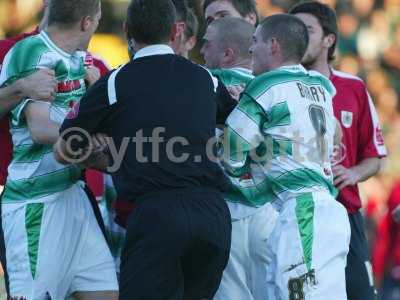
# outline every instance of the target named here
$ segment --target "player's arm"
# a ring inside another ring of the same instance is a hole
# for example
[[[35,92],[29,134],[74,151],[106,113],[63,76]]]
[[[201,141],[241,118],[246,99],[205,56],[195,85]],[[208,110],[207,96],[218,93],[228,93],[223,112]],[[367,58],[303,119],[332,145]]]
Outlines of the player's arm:
[[[57,82],[55,78],[53,70],[42,69],[29,76],[20,79],[8,86],[6,86],[0,89],[0,118],[8,113],[18,105],[23,98],[39,99],[45,101],[51,101],[54,99],[57,88]]]
[[[108,82],[109,74],[98,80],[88,91],[81,100],[77,109],[70,112],[64,121],[60,129],[60,135],[54,147],[54,152],[56,160],[64,164],[68,164],[72,161],[76,161],[77,158],[90,159],[90,161],[80,161],[85,165],[103,170],[105,158],[101,156],[101,152],[106,155],[104,151],[98,147],[93,147],[95,143],[92,137],[99,133],[104,133],[108,130],[106,125],[108,118],[118,104],[117,102],[113,103],[109,98],[108,91]],[[99,161],[97,166],[95,160],[96,154]],[[88,153],[88,151],[92,152],[92,149],[95,153]],[[95,156],[90,156],[91,154],[95,154]]]
[[[60,126],[56,123],[50,120],[50,104],[46,102],[38,101],[29,101],[26,105],[24,109],[24,113],[26,118],[28,128],[32,139],[35,143],[42,144],[52,145],[56,142],[59,135],[59,128]]]
[[[246,174],[250,171],[250,161],[258,158],[255,156],[253,157],[250,155],[255,154],[255,150],[264,142],[264,134],[260,131],[267,119],[264,111],[259,104],[250,97],[246,95],[242,95],[239,103],[229,116],[226,122],[224,134],[222,163],[226,171],[233,177],[240,177]]]
[[[368,93],[365,88],[362,98],[362,107],[360,111],[360,118],[358,126],[360,136],[357,155],[359,158],[359,163],[351,168],[347,168],[341,165],[337,165],[332,169],[334,174],[334,183],[339,189],[343,189],[344,187],[353,185],[366,180],[378,173],[383,163],[382,158],[386,156],[386,149],[383,142],[383,137],[381,136],[378,117],[374,106]]]

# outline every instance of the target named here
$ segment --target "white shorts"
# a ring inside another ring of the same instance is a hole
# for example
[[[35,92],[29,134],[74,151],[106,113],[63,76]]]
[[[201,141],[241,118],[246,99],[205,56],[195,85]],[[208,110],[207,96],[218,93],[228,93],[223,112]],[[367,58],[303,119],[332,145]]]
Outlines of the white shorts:
[[[266,204],[252,215],[239,219],[234,219],[232,223],[232,231],[231,250],[228,264],[224,272],[220,286],[213,300],[267,300],[266,274],[268,266],[268,262],[266,254],[266,247],[267,241],[274,227],[275,221],[277,217],[277,212],[270,204]]]
[[[274,229],[268,242],[268,256],[271,262],[267,272],[268,300],[277,299],[331,300],[347,300],[345,274],[346,263],[350,240],[350,227],[347,213],[344,207],[326,192],[315,192],[301,195],[284,203]]]
[[[10,282],[10,294],[14,297],[24,297],[28,300],[63,299],[75,292],[82,291],[118,291],[118,286],[114,262],[109,249],[95,217],[90,203],[86,194],[78,183],[64,192],[55,202],[27,204],[3,214],[2,219],[6,248],[7,270]]]

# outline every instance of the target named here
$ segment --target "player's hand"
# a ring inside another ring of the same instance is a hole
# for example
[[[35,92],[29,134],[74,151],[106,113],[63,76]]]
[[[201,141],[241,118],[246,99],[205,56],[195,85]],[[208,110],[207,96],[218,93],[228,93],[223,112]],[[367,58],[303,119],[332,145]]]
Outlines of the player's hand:
[[[334,185],[340,190],[348,186],[352,186],[358,183],[359,181],[359,177],[357,173],[351,168],[346,168],[340,164],[335,166],[332,169],[334,177]]]
[[[101,75],[100,70],[96,67],[91,65],[86,67],[86,75],[85,79],[90,87],[92,85],[99,79],[100,79]]]
[[[100,161],[102,165],[108,166],[108,157],[109,159],[108,151],[109,137],[103,134],[99,133],[94,135],[93,135],[91,141],[92,145],[90,154],[84,162],[82,162],[83,166],[87,168],[94,167],[98,165]]]
[[[93,150],[97,152],[104,151],[107,149],[108,149],[109,139],[106,135],[101,133],[98,133],[92,136]]]
[[[239,101],[241,93],[244,91],[244,87],[239,85],[237,86],[233,86],[227,87],[227,89],[232,98],[233,98],[237,101]]]
[[[18,82],[21,91],[24,96],[33,99],[45,101],[53,101],[55,98],[57,90],[57,82],[54,70],[46,69],[41,69],[31,75],[21,79]]]

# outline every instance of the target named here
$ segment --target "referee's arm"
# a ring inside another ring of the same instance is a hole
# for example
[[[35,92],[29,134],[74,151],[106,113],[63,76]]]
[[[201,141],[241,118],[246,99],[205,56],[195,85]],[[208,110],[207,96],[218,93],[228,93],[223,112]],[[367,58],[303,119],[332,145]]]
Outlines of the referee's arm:
[[[108,80],[111,75],[106,75],[97,81],[87,92],[83,97],[77,106],[76,106],[69,112],[60,129],[60,135],[53,149],[56,160],[63,164],[68,164],[75,163],[81,156],[85,155],[88,147],[92,142],[92,135],[99,133],[104,133],[108,118],[115,108],[115,103],[110,102],[108,92]]]

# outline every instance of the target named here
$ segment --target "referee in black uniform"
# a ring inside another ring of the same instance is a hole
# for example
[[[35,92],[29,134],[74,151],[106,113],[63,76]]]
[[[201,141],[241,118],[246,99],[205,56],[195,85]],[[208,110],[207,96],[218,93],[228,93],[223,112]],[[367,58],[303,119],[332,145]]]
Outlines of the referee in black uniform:
[[[170,0],[132,0],[128,9],[127,24],[128,35],[134,39],[135,55],[132,61],[99,80],[81,100],[79,109],[69,114],[60,131],[61,137],[55,148],[57,160],[66,163],[72,151],[67,151],[69,141],[74,151],[88,146],[89,140],[82,132],[72,128],[80,128],[90,135],[101,133],[111,137],[116,149],[124,154],[120,167],[112,174],[119,197],[135,201],[136,207],[128,220],[126,241],[122,256],[120,279],[120,300],[136,300],[212,299],[219,285],[222,273],[227,263],[230,249],[231,223],[229,211],[221,193],[228,183],[220,168],[210,157],[209,142],[215,136],[216,120],[216,90],[218,84],[204,68],[174,54],[168,43],[175,31],[174,26],[176,15],[175,9]],[[118,167],[118,158],[113,157],[112,163]]]

